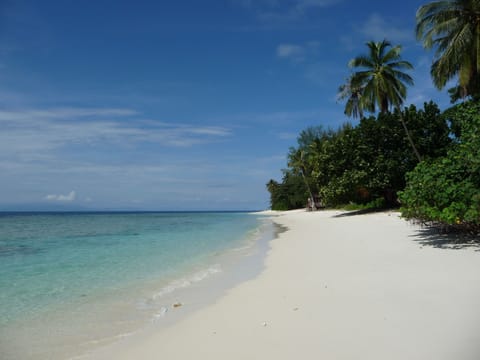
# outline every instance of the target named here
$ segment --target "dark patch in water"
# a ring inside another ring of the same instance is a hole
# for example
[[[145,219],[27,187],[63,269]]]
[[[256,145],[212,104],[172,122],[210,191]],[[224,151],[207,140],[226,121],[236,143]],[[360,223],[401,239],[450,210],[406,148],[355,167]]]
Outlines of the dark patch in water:
[[[31,255],[39,253],[43,251],[40,249],[27,246],[23,245],[13,246],[4,245],[0,245],[0,257],[8,256],[21,255]]]

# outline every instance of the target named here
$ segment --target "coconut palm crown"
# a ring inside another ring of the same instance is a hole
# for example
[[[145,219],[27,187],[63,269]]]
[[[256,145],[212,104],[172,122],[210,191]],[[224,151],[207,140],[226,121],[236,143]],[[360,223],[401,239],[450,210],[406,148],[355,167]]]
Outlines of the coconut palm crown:
[[[349,67],[353,69],[358,69],[352,75],[350,83],[351,88],[357,89],[361,89],[361,104],[366,111],[374,112],[378,109],[381,112],[387,112],[393,107],[398,109],[402,105],[406,97],[407,91],[407,85],[413,85],[413,79],[403,70],[410,70],[414,67],[407,61],[401,60],[401,46],[393,46],[386,40],[379,42],[370,41],[366,44],[369,51],[367,55],[362,55],[352,59],[349,63]]]
[[[357,117],[362,118],[364,117],[364,109],[369,107],[364,103],[365,98],[362,97],[363,87],[356,85],[353,81],[353,76],[351,76],[347,79],[346,83],[341,85],[338,89],[337,100],[342,101],[346,100],[344,114],[350,117],[357,118]]]
[[[427,49],[436,48],[434,61],[431,68],[431,74],[435,85],[438,89],[442,89],[450,79],[458,76],[458,84],[464,97],[468,95],[479,95],[480,89],[480,0],[452,0],[448,1],[434,1],[419,8],[416,14],[416,31],[417,39],[423,42],[423,46]]]

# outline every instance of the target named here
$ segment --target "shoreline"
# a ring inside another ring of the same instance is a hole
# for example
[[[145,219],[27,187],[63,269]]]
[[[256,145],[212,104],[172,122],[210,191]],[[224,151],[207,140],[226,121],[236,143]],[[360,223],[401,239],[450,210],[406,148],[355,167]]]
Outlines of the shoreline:
[[[243,234],[242,245],[233,247],[209,255],[209,262],[203,263],[199,269],[189,271],[181,277],[169,282],[155,294],[163,305],[161,313],[147,321],[143,320],[137,324],[136,329],[132,332],[117,335],[108,339],[98,341],[98,345],[88,348],[84,348],[80,353],[68,359],[85,359],[103,348],[114,347],[124,341],[140,338],[146,334],[167,329],[200,310],[216,302],[217,299],[222,297],[231,289],[243,282],[251,280],[263,271],[264,266],[263,262],[271,242],[279,231],[278,226],[266,217],[257,216],[259,224],[253,232]],[[205,277],[201,274],[199,279],[193,279],[200,273],[205,273]],[[183,285],[184,280],[189,285]],[[160,294],[165,290],[165,294]]]
[[[213,303],[231,288],[258,275],[263,269],[263,261],[268,249],[270,240],[275,237],[276,227],[269,219],[256,216],[252,219],[257,226],[240,235],[224,234],[227,239],[232,237],[231,245],[224,248],[213,250],[189,265],[181,267],[172,276],[143,279],[124,286],[116,292],[105,290],[102,293],[81,297],[74,303],[67,303],[36,313],[34,317],[30,316],[13,321],[0,331],[0,357],[7,359],[74,359],[81,358],[97,350],[131,337],[141,336],[146,332],[168,327],[201,308]]]
[[[160,358],[181,359],[201,358],[216,359],[244,359],[248,358],[291,359],[295,357],[343,359],[477,359],[480,354],[480,312],[477,305],[480,294],[480,250],[469,248],[457,250],[436,248],[425,244],[430,240],[421,227],[406,222],[396,213],[378,213],[351,216],[341,211],[326,211],[316,212],[295,211],[275,213],[271,221],[287,229],[271,241],[262,272],[252,279],[243,282],[228,290],[213,303],[198,309],[168,327],[153,330],[121,341],[88,355],[84,359],[156,359]]]

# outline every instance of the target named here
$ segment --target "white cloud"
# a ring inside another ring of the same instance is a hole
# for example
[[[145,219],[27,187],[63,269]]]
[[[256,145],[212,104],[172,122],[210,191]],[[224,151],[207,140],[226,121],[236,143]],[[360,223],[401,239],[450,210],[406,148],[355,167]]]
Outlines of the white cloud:
[[[67,120],[75,118],[96,117],[113,116],[124,117],[139,114],[135,111],[130,109],[114,108],[53,108],[51,109],[33,109],[6,111],[0,111],[0,121],[23,121],[47,119],[60,119]]]
[[[296,44],[286,43],[278,45],[276,49],[276,55],[277,57],[290,60],[296,63],[315,60],[319,55],[319,51],[321,44],[319,41],[309,41],[302,44]]]
[[[291,44],[281,44],[277,46],[276,53],[278,57],[283,58],[299,59],[303,59],[305,54],[305,50],[302,46]]]
[[[231,135],[231,130],[225,127],[171,123],[161,121],[141,119],[136,111],[128,109],[96,109],[74,108],[54,108],[48,109],[0,110],[0,122],[2,129],[0,133],[0,158],[21,161],[30,161],[49,158],[54,152],[69,146],[82,146],[93,149],[97,146],[107,147],[112,151],[118,147],[135,147],[144,144],[152,144],[168,147],[190,147],[195,145],[208,143]]]
[[[343,1],[344,0],[255,0],[231,0],[235,3],[254,12],[261,23],[267,25],[267,28],[281,26],[290,23],[298,22],[306,17],[310,10],[317,8],[318,9],[328,7],[334,5]]]
[[[299,0],[296,5],[296,8],[302,11],[306,10],[310,8],[319,7],[319,8],[326,7],[333,5],[342,1],[343,0]]]
[[[60,195],[54,194],[50,194],[46,196],[45,195],[45,200],[54,201],[66,202],[70,202],[74,201],[76,197],[76,193],[75,191],[71,191],[69,194],[65,195],[59,194]]]
[[[343,49],[349,52],[356,50],[364,49],[366,41],[381,41],[386,39],[394,45],[401,44],[411,44],[415,42],[415,37],[410,24],[404,25],[396,23],[395,19],[388,19],[377,13],[372,13],[364,22],[355,24],[348,32],[339,36],[339,43],[342,45]]]
[[[369,40],[373,40],[378,41],[385,39],[394,42],[399,42],[414,41],[415,39],[413,34],[413,30],[409,28],[403,28],[396,26],[390,21],[385,20],[382,16],[376,13],[372,13],[369,17],[364,24],[362,24],[358,30]]]
[[[314,7],[324,7],[341,2],[342,0],[279,0],[234,0],[233,2],[247,8],[283,8],[287,10],[294,8],[299,9],[306,9]]]
[[[293,125],[301,123],[305,126],[318,124],[320,122],[325,126],[333,125],[336,126],[344,119],[342,112],[335,109],[332,110],[328,109],[323,108],[300,111],[281,111],[268,113],[246,114],[229,117],[229,121],[247,124],[259,124],[268,125],[271,130],[281,128],[280,132],[284,132],[283,129],[285,126],[290,127]],[[334,97],[332,95],[332,102],[335,103]]]

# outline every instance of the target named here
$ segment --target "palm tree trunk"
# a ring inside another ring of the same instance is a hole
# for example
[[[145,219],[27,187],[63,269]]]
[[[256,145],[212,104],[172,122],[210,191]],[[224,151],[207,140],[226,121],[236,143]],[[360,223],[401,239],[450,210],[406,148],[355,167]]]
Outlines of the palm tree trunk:
[[[480,72],[480,24],[477,20],[476,29],[476,70],[476,74],[479,74]]]
[[[407,138],[418,161],[419,162],[423,161],[422,160],[422,158],[417,149],[414,143],[410,133],[408,129],[404,120],[402,112],[398,106],[397,109],[399,113],[401,123],[407,136]]]
[[[301,170],[301,173],[306,186],[309,193],[311,202],[312,210],[315,211],[317,210],[314,197],[303,170]]]

